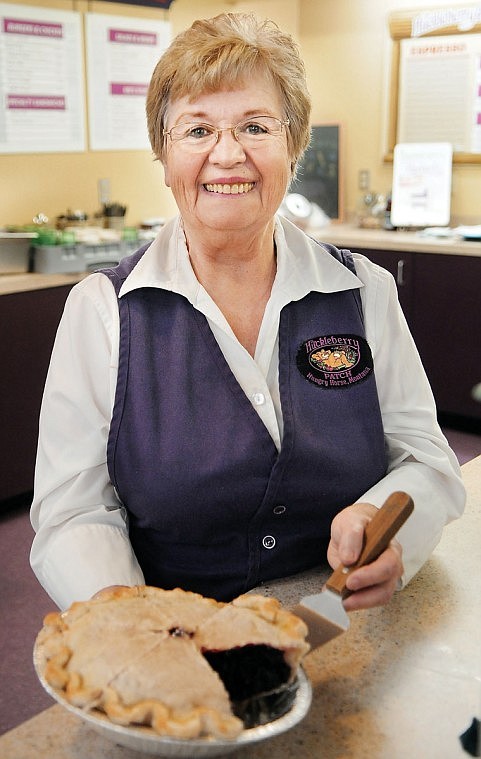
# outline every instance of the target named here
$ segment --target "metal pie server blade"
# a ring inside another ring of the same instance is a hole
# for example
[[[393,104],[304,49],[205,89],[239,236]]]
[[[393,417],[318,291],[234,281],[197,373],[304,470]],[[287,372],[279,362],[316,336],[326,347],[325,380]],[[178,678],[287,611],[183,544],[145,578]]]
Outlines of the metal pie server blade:
[[[364,544],[358,562],[348,567],[340,566],[331,575],[320,593],[304,597],[291,611],[304,620],[309,630],[308,640],[313,650],[349,629],[349,618],[343,606],[343,601],[351,592],[345,587],[348,576],[355,569],[373,562],[387,547],[391,540],[413,511],[414,505],[411,497],[403,491],[396,491],[390,495],[365,528]]]

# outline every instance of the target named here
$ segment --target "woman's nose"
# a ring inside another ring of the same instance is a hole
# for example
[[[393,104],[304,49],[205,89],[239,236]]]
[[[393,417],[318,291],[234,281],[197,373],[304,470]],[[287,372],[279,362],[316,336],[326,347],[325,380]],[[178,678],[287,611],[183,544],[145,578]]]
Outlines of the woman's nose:
[[[217,140],[215,144],[210,151],[209,158],[212,162],[216,163],[227,164],[236,163],[245,161],[246,155],[243,147],[239,141],[235,138],[232,129],[226,129],[219,132]]]

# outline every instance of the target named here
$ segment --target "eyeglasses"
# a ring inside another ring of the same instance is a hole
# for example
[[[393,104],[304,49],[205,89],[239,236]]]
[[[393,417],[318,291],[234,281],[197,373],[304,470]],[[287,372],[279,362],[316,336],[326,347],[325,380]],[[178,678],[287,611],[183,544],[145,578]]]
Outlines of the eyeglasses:
[[[263,146],[272,138],[281,135],[284,127],[289,126],[289,119],[282,120],[271,116],[259,116],[254,119],[247,119],[234,126],[219,129],[209,124],[199,123],[185,123],[177,125],[168,130],[163,130],[163,136],[169,136],[172,142],[177,142],[188,151],[198,153],[211,150],[218,142],[222,132],[230,131],[235,140],[244,147],[250,149]]]

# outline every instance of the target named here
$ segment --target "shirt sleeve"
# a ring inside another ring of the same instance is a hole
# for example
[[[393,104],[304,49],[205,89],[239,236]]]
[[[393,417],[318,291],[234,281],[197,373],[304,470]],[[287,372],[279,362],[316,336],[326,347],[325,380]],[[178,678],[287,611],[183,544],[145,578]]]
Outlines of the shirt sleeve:
[[[41,584],[59,607],[66,608],[74,601],[87,599],[103,587],[116,584],[133,585],[143,583],[143,576],[129,542],[125,511],[111,484],[107,467],[106,452],[117,373],[118,333],[118,311],[114,289],[105,275],[95,273],[74,287],[70,293],[58,329],[44,391],[39,423],[39,436],[31,517],[32,525],[36,533],[31,550],[31,565]]]
[[[361,292],[363,303],[367,339],[371,347],[388,453],[389,467],[385,477],[357,500],[372,503],[379,508],[392,491],[401,490],[410,494],[414,502],[414,511],[397,535],[403,549],[404,576],[403,584],[407,583],[426,561],[439,541],[445,525],[463,514],[466,497],[459,464],[438,423],[434,398],[420,358],[399,303],[394,279],[387,271],[356,254],[355,259],[357,273],[365,286]]]

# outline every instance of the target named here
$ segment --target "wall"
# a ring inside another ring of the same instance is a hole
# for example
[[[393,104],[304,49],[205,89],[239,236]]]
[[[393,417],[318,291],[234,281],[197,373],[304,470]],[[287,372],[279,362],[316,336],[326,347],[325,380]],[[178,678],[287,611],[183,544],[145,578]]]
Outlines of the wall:
[[[395,11],[449,7],[466,7],[470,2],[453,2],[438,0],[366,0],[301,0],[299,32],[309,77],[309,85],[315,101],[312,121],[320,123],[340,122],[344,133],[344,194],[347,217],[353,213],[359,196],[358,183],[358,170],[366,168],[371,171],[371,189],[385,194],[391,189],[392,164],[383,162],[387,130],[388,88],[391,53],[391,44],[388,29],[388,15]],[[453,169],[451,223],[481,223],[481,202],[479,189],[481,180],[481,165],[455,165]]]
[[[342,123],[344,156],[344,202],[347,218],[353,214],[358,198],[358,169],[367,168],[371,171],[371,188],[379,192],[386,192],[390,189],[392,166],[383,162],[387,105],[387,85],[390,61],[390,44],[387,21],[390,11],[416,8],[439,7],[442,3],[431,0],[420,0],[419,5],[411,0],[310,0],[176,0],[168,12],[91,0],[8,0],[15,3],[93,12],[170,19],[174,34],[189,25],[195,17],[214,15],[223,10],[235,11],[254,10],[261,17],[270,17],[295,36],[301,44],[314,103],[313,121],[319,123]],[[68,208],[81,208],[91,215],[98,209],[97,180],[106,177],[110,179],[112,200],[128,204],[127,223],[136,224],[145,218],[170,215],[176,211],[169,190],[163,186],[162,168],[154,161],[149,151],[87,151],[82,153],[56,154],[0,155],[0,224],[25,224],[40,210],[53,219]],[[454,167],[452,211],[454,219],[467,223],[479,223],[481,215],[478,186],[481,178],[481,165]],[[453,2],[451,7],[466,6],[466,2]]]

